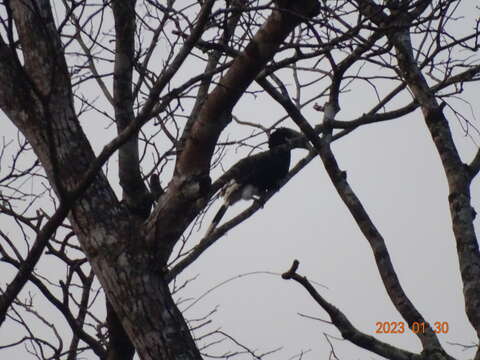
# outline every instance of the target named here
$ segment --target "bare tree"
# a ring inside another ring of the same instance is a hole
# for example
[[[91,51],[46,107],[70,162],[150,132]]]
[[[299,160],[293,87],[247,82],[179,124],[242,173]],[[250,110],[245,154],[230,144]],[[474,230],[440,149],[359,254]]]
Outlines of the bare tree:
[[[192,235],[221,188],[233,178],[236,168],[222,173],[225,154],[233,147],[254,147],[259,134],[267,133],[290,117],[312,145],[310,153],[295,165],[280,186],[299,173],[313,158],[320,157],[335,188],[371,246],[379,273],[392,303],[409,326],[426,322],[400,285],[383,238],[349,184],[329,145],[365,125],[396,120],[416,111],[422,117],[439,154],[449,186],[449,201],[468,318],[480,336],[480,260],[469,186],[480,170],[480,151],[468,162],[461,159],[451,134],[447,110],[469,128],[469,136],[478,137],[477,129],[453,106],[452,99],[461,98],[466,83],[479,80],[480,66],[477,55],[480,31],[478,4],[459,0],[361,0],[327,1],[308,0],[267,2],[235,0],[225,1],[87,1],[7,0],[2,2],[0,52],[0,108],[21,134],[4,142],[1,153],[0,204],[2,219],[0,250],[8,282],[0,297],[0,324],[8,326],[7,318],[23,327],[25,336],[17,342],[1,346],[5,349],[23,345],[38,358],[76,358],[85,353],[103,359],[132,359],[136,351],[141,359],[198,359],[207,353],[196,344],[194,321],[187,324],[171,295],[183,287],[174,279],[228,231],[255,213],[276,191],[269,192],[237,216],[198,239]],[[346,340],[388,359],[449,358],[430,325],[416,332],[424,350],[417,354],[389,345],[357,330],[340,310],[325,300],[305,278],[297,274],[298,261],[282,277],[299,281],[326,312]],[[272,100],[284,112],[280,119],[243,119],[235,115],[234,107],[248,94]],[[58,310],[74,336],[66,338],[51,319],[34,305],[33,296],[19,297],[21,293],[39,293]],[[355,91],[367,83],[376,95],[376,103],[368,109],[355,103]],[[473,15],[468,33],[455,34],[459,8],[463,6]],[[42,273],[45,264],[66,270],[58,283]],[[354,119],[338,120],[341,104],[356,104]],[[227,126],[238,133],[233,139],[220,138]],[[106,321],[95,304],[106,301]],[[30,320],[51,332],[44,338]]]

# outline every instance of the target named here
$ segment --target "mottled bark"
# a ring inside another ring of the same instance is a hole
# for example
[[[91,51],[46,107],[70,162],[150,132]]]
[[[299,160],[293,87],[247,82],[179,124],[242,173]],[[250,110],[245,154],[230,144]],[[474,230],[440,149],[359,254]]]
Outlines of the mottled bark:
[[[167,286],[163,282],[161,275],[152,264],[153,258],[145,253],[144,241],[138,236],[141,221],[118,201],[104,175],[100,172],[75,206],[69,218],[94,270],[142,359],[200,358],[185,321],[173,302]],[[4,108],[10,118],[24,134],[32,145],[60,197],[74,190],[94,160],[94,154],[74,114],[68,74],[57,33],[53,23],[49,1],[11,1],[12,7],[25,57],[25,66],[23,70],[5,48],[6,61],[0,68],[1,79],[20,81],[28,70],[30,78],[37,85],[32,91],[28,80],[1,94],[0,104],[8,104]],[[29,102],[18,103],[18,98],[30,96]],[[30,90],[26,95],[18,92]]]
[[[87,257],[126,333],[142,359],[200,359],[200,355],[182,315],[174,303],[164,277],[163,268],[174,245],[190,222],[202,208],[209,189],[209,166],[214,146],[232,108],[244,91],[274,54],[289,32],[305,18],[316,14],[319,5],[313,0],[303,0],[293,5],[281,4],[287,9],[275,10],[262,28],[208,98],[186,141],[185,149],[176,166],[176,174],[148,222],[144,225],[144,218],[149,214],[142,206],[147,187],[141,182],[135,131],[128,129],[138,129],[155,111],[155,101],[200,36],[213,2],[205,2],[196,27],[172,65],[159,80],[137,119],[133,117],[131,88],[132,64],[128,57],[133,56],[134,17],[132,11],[134,1],[113,3],[117,35],[114,84],[114,102],[116,119],[122,142],[114,141],[108,148],[109,153],[120,145],[120,179],[126,202],[119,201],[103,173],[99,170],[70,212],[69,219]],[[49,0],[11,0],[11,4],[24,59],[23,67],[12,50],[2,42],[0,46],[0,79],[5,83],[15,83],[15,87],[2,86],[0,90],[0,106],[26,137],[39,158],[56,193],[62,199],[68,199],[91,170],[91,166],[100,167],[75,114],[70,80],[59,36],[55,27]],[[110,357],[122,350],[121,345],[112,343]],[[120,331],[112,333],[115,341],[125,336]],[[131,358],[131,348],[127,345],[123,358]],[[124,131],[130,131],[131,138],[127,141]],[[117,321],[109,312],[109,323]]]

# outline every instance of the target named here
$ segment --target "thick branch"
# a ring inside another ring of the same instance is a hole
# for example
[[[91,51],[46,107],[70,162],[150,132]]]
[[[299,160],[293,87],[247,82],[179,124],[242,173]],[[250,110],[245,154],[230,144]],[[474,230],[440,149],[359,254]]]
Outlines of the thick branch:
[[[247,0],[234,0],[225,3],[231,7],[237,8],[237,10],[233,11],[231,16],[225,24],[219,43],[215,43],[216,47],[213,51],[210,51],[205,69],[205,73],[207,74],[211,73],[211,75],[204,78],[199,86],[196,98],[195,103],[192,109],[191,114],[183,130],[178,149],[179,154],[182,150],[185,142],[190,132],[192,126],[195,122],[197,114],[203,105],[208,95],[208,92],[212,83],[213,75],[214,75],[213,71],[217,68],[222,55],[228,47],[228,43],[234,34],[242,13],[238,10],[245,7]],[[204,45],[210,43],[199,40],[197,46],[200,48],[207,49]],[[233,57],[238,56],[240,52],[235,52]],[[227,16],[228,12],[224,15]]]
[[[226,74],[220,81],[218,85],[208,96],[197,117],[182,151],[177,160],[175,168],[175,175],[162,199],[161,204],[157,207],[146,228],[146,236],[149,242],[155,246],[155,250],[158,254],[161,266],[165,265],[176,242],[185,229],[205,203],[209,192],[210,179],[209,174],[211,158],[220,134],[230,120],[231,112],[233,107],[247,88],[254,80],[258,74],[271,59],[290,32],[302,21],[316,15],[318,11],[318,4],[316,0],[302,0],[297,2],[292,2],[281,10],[275,9],[246,48],[234,61]]]
[[[244,50],[235,60],[229,70],[221,80],[216,88],[210,93],[200,111],[183,150],[176,164],[175,172],[181,176],[189,176],[195,174],[208,174],[212,155],[220,134],[230,121],[231,111],[244,92],[277,51],[279,47],[292,30],[303,20],[307,20],[317,14],[320,6],[316,0],[300,0],[302,1],[281,3],[280,8],[275,9]]]
[[[21,44],[24,63],[26,69],[36,87],[38,95],[47,97],[58,91],[62,90],[65,83],[69,81],[69,77],[65,60],[63,54],[62,44],[58,36],[50,36],[56,33],[55,22],[51,12],[49,0],[39,0],[35,1],[29,0],[11,0],[10,4]],[[31,25],[36,31],[29,31]]]
[[[135,58],[135,40],[134,42],[136,24],[135,7],[136,0],[117,0],[112,2],[112,6],[115,24],[115,30],[116,40],[113,90],[114,100],[115,120],[119,134],[134,121],[132,85],[132,75]],[[145,184],[142,180],[140,169],[138,142],[138,133],[134,133],[125,144],[119,148],[119,172],[120,184],[123,190],[123,196],[126,203],[134,213],[144,218],[148,217],[152,202]]]

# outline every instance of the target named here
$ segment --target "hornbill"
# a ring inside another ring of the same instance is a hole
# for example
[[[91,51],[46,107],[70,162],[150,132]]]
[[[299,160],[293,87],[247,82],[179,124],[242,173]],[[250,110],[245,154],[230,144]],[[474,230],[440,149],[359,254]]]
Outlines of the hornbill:
[[[292,141],[295,139],[295,146],[310,149],[306,141],[302,139],[302,134],[291,129],[283,128],[276,129],[268,138],[269,150],[245,158],[241,160],[230,169],[224,176],[230,179],[221,190],[221,194],[224,199],[224,203],[217,212],[207,232],[208,235],[214,230],[224,215],[228,207],[240,200],[260,199],[266,193],[277,188],[281,180],[288,174],[291,157],[291,149],[294,145]]]

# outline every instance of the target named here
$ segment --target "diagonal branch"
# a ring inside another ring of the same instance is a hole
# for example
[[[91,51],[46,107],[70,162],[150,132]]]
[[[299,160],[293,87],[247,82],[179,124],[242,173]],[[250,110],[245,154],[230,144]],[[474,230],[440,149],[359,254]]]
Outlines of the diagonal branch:
[[[183,45],[173,60],[164,70],[151,89],[149,96],[137,118],[137,123],[142,123],[148,120],[152,115],[152,113],[158,112],[158,98],[170,81],[178,71],[200,38],[208,21],[211,10],[215,0],[206,0],[203,4],[198,16],[197,21],[190,34],[185,40]]]
[[[204,205],[208,195],[211,180],[209,176],[211,159],[220,134],[230,121],[232,109],[248,87],[255,79],[259,73],[273,57],[285,39],[298,24],[316,15],[320,9],[317,0],[302,0],[282,5],[282,9],[274,8],[271,14],[241,54],[236,57],[226,74],[221,78],[218,85],[207,97],[196,118],[183,148],[176,161],[174,176],[160,203],[156,208],[145,227],[145,236],[149,244],[154,244],[162,268],[166,264],[176,243],[183,232]],[[160,229],[169,229],[161,232]]]
[[[373,337],[362,332],[355,328],[342,311],[324,299],[307,279],[307,278],[296,273],[299,263],[296,259],[289,270],[282,275],[283,279],[288,280],[293,279],[305,288],[310,295],[328,314],[333,324],[340,332],[345,339],[362,348],[370,351],[391,360],[420,360],[421,356],[401,349],[380,341]]]
[[[410,31],[411,22],[416,12],[421,11],[425,2],[418,2],[418,8],[414,7],[411,12],[394,14],[399,25],[398,28],[390,30],[387,34],[390,43],[394,46],[400,74],[420,105],[426,125],[439,155],[445,172],[449,188],[449,200],[453,231],[456,241],[460,272],[462,277],[467,317],[480,339],[480,276],[480,252],[473,222],[476,215],[471,206],[470,189],[472,178],[469,167],[463,163],[452,136],[448,121],[443,112],[444,104],[439,104],[415,59]],[[376,21],[366,9],[370,9],[373,5],[372,0],[356,0],[365,16],[370,17],[372,21]],[[478,72],[478,67],[471,67],[472,72],[465,75],[472,77]],[[476,359],[480,358],[480,352],[477,352]]]
[[[187,256],[172,267],[166,275],[166,280],[170,282],[191,264],[201,256],[205,251],[230,230],[249,218],[258,211],[263,208],[264,204],[291,179],[297,174],[317,156],[312,151],[311,153],[299,161],[279,184],[279,189],[270,192],[263,197],[262,202],[255,201],[253,204],[229,221],[215,229],[214,231],[203,238],[200,241],[191,251]],[[229,180],[221,179],[220,183],[224,184],[224,183]]]
[[[105,351],[97,339],[96,339],[85,331],[81,326],[81,322],[78,322],[66,305],[56,298],[45,285],[32,273],[33,269],[27,272],[23,271],[26,269],[24,265],[25,261],[20,262],[10,258],[5,258],[2,260],[17,268],[19,271],[16,276],[21,273],[24,276],[38,288],[49,302],[57,308],[63,315],[73,331],[75,335],[91,347],[92,351],[101,359],[105,359]],[[4,295],[8,296],[7,293],[9,291],[7,287],[7,290],[0,299],[0,303],[2,303]],[[2,322],[6,314],[5,315],[2,311],[1,316],[3,316]],[[49,227],[47,223],[43,229]],[[12,299],[12,301],[16,299]]]
[[[469,166],[470,174],[472,178],[472,179],[477,175],[480,170],[480,149],[479,149],[476,154]]]
[[[274,9],[269,17],[250,42],[242,53],[237,56],[227,73],[220,80],[218,86],[210,93],[195,120],[188,138],[176,164],[175,169],[176,174],[187,176],[209,173],[210,163],[213,152],[221,132],[230,121],[231,113],[233,108],[248,87],[255,79],[260,72],[273,57],[284,40],[296,26],[318,14],[320,4],[315,0],[303,0],[294,2],[279,1],[278,7]]]
[[[241,10],[246,6],[247,0],[234,0],[229,3],[225,3],[230,6],[238,9],[233,11],[231,17],[225,20],[225,22],[222,35],[218,43],[215,43],[216,48],[209,52],[208,59],[205,69],[205,73],[212,73],[218,65],[221,58],[225,51],[231,50],[233,52],[232,57],[240,56],[240,52],[232,50],[228,46],[229,42],[235,33],[235,30],[241,17]],[[203,105],[208,95],[208,91],[212,84],[213,74],[202,80],[198,90],[195,102],[192,109],[191,114],[183,130],[178,151],[180,153],[194,123],[196,119],[196,115]],[[196,47],[207,49],[209,44],[210,43],[200,40],[199,40]],[[224,15],[227,16],[228,12]]]
[[[73,8],[68,4],[67,0],[61,0],[66,9],[70,14],[71,20],[76,30],[75,39],[82,50],[87,60],[90,71],[107,101],[113,105],[113,98],[107,86],[98,71],[95,63],[95,59],[91,49],[87,45],[83,39],[81,34],[86,30],[83,29],[79,19],[74,13]]]
[[[7,311],[26,283],[39,260],[50,238],[66,217],[71,206],[66,206],[65,202],[61,202],[59,207],[39,232],[31,249],[27,257],[22,262],[18,272],[0,297],[0,326],[4,322]]]
[[[288,97],[284,96],[265,80],[261,83],[264,88],[279,104],[283,106],[293,120],[312,143],[323,161],[327,173],[341,198],[349,210],[371,247],[381,277],[388,294],[392,302],[397,310],[410,326],[415,322],[426,322],[423,317],[411,302],[403,290],[392,263],[384,239],[375,226],[369,216],[362,204],[348,183],[345,172],[340,170],[337,162],[330,148],[330,142],[320,138],[316,135],[315,131]],[[425,333],[416,333],[424,345],[426,349],[442,349],[440,344],[435,334],[431,328],[426,328]]]

